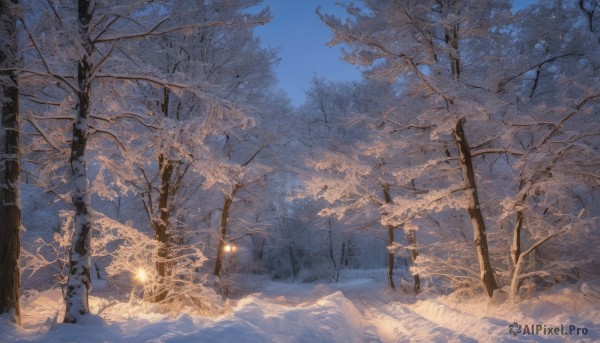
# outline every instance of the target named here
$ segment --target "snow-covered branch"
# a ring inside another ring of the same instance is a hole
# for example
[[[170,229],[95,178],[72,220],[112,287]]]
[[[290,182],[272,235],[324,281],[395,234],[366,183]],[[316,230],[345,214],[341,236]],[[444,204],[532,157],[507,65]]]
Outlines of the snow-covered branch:
[[[54,142],[46,133],[37,123],[34,118],[34,117],[29,116],[25,116],[24,119],[31,123],[32,125],[36,130],[52,148],[61,154],[64,150],[60,148],[57,143]]]
[[[559,130],[563,125],[566,122],[580,111],[584,106],[590,102],[600,98],[600,93],[592,94],[585,97],[578,102],[575,106],[575,110],[570,112],[566,115],[559,121],[553,125],[553,129],[544,135],[544,136],[537,145],[538,147],[543,145],[553,136],[559,132]]]
[[[481,149],[473,151],[471,151],[471,156],[474,157],[487,154],[507,154],[515,156],[521,156],[525,154],[525,152],[523,151],[511,149],[495,148],[490,148],[488,149]]]
[[[506,85],[507,84],[530,71],[541,68],[544,64],[556,61],[556,60],[567,57],[577,57],[582,56],[582,54],[573,52],[569,52],[548,58],[519,72],[515,74],[505,78],[499,82],[496,92],[498,93],[503,92]]]

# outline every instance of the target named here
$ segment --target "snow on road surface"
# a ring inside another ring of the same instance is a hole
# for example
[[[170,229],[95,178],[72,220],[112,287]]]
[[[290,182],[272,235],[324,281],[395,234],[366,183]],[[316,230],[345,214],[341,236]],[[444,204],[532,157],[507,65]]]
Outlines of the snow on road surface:
[[[369,279],[356,279],[333,284],[267,283],[262,292],[243,297],[220,315],[213,317],[184,314],[169,316],[157,312],[155,307],[132,302],[107,304],[107,300],[91,297],[92,309],[106,321],[93,321],[87,325],[55,324],[56,318],[60,319],[61,295],[59,290],[31,293],[23,297],[23,328],[18,328],[0,320],[0,342],[188,342],[399,342],[600,342],[600,303],[595,299],[566,288],[536,297],[518,304],[495,304],[484,297],[461,299],[449,296],[424,297],[385,290],[385,283]],[[510,334],[509,327],[514,321],[522,325],[574,325],[587,330],[587,335],[569,336]]]

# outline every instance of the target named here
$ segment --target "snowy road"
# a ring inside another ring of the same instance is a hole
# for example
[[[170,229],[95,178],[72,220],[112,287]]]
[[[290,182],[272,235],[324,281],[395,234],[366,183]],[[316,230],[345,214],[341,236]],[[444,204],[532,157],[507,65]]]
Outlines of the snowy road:
[[[515,305],[504,304],[494,305],[484,298],[461,299],[446,297],[416,297],[399,291],[386,291],[384,282],[370,279],[353,279],[335,284],[267,283],[261,292],[247,296],[233,303],[225,313],[214,317],[208,317],[190,314],[181,314],[174,317],[161,314],[156,307],[131,303],[117,303],[102,313],[107,323],[92,323],[88,325],[53,325],[53,317],[60,317],[60,291],[56,290],[40,293],[23,301],[24,324],[22,329],[0,322],[0,342],[84,342],[88,343],[105,342],[235,342],[327,343],[334,342],[534,342],[595,342],[600,340],[600,308],[598,302],[567,290],[562,290]],[[589,332],[584,336],[511,335],[507,329],[513,321],[524,323],[544,323],[548,324],[573,323],[587,328]],[[91,298],[92,308],[101,308],[99,298]]]
[[[459,331],[455,331],[442,325],[426,313],[422,315],[411,308],[415,301],[414,297],[407,295],[398,295],[394,296],[389,293],[387,297],[376,293],[366,293],[364,287],[349,287],[344,289],[343,293],[352,301],[362,314],[366,333],[363,342],[422,342],[426,341],[433,342],[477,342],[476,338],[471,337]],[[394,297],[397,301],[389,301]]]
[[[590,315],[595,318],[592,325],[594,333],[584,337],[548,337],[532,335],[528,336],[521,335],[515,336],[511,335],[508,329],[511,322],[505,319],[485,316],[486,312],[494,311],[498,307],[486,301],[479,305],[480,309],[476,314],[469,313],[468,306],[462,308],[457,304],[436,298],[424,300],[418,300],[414,297],[400,292],[365,292],[365,287],[347,286],[341,285],[344,295],[353,302],[362,315],[366,333],[363,342],[524,342],[598,342],[600,312],[589,307]],[[498,306],[499,314],[505,317],[510,313]],[[522,320],[519,315],[515,315],[515,320]],[[558,313],[558,318],[565,315]],[[546,313],[548,317],[553,313]]]

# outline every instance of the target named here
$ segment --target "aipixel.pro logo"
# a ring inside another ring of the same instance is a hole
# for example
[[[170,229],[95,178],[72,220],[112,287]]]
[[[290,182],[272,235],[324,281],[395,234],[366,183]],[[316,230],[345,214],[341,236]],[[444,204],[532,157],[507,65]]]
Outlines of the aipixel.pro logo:
[[[548,336],[552,335],[557,336],[574,335],[579,336],[583,335],[584,336],[588,334],[589,330],[585,327],[581,327],[571,324],[567,325],[562,323],[560,326],[554,326],[543,324],[528,324],[522,325],[516,322],[511,323],[509,326],[509,333],[515,336],[520,335],[541,335]]]

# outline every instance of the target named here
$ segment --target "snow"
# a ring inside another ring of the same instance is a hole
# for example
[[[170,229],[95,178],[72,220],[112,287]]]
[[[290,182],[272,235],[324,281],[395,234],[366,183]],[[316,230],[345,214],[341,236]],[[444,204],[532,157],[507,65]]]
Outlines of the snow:
[[[270,342],[406,342],[410,341],[445,342],[592,342],[600,340],[600,299],[595,298],[596,285],[584,284],[570,288],[564,286],[545,293],[535,294],[518,304],[499,301],[489,301],[484,295],[464,298],[456,296],[414,295],[386,290],[384,278],[372,278],[366,273],[355,272],[340,276],[344,280],[336,284],[313,284],[266,282],[261,291],[231,302],[222,313],[211,317],[185,313],[171,316],[161,313],[156,305],[144,304],[132,297],[128,302],[119,302],[91,295],[90,302],[92,313],[98,313],[82,324],[56,324],[62,317],[63,308],[61,291],[57,289],[42,292],[26,291],[22,298],[23,326],[19,327],[0,319],[0,342]],[[577,336],[511,335],[508,328],[514,322],[524,325],[569,326],[585,327],[589,334]]]

